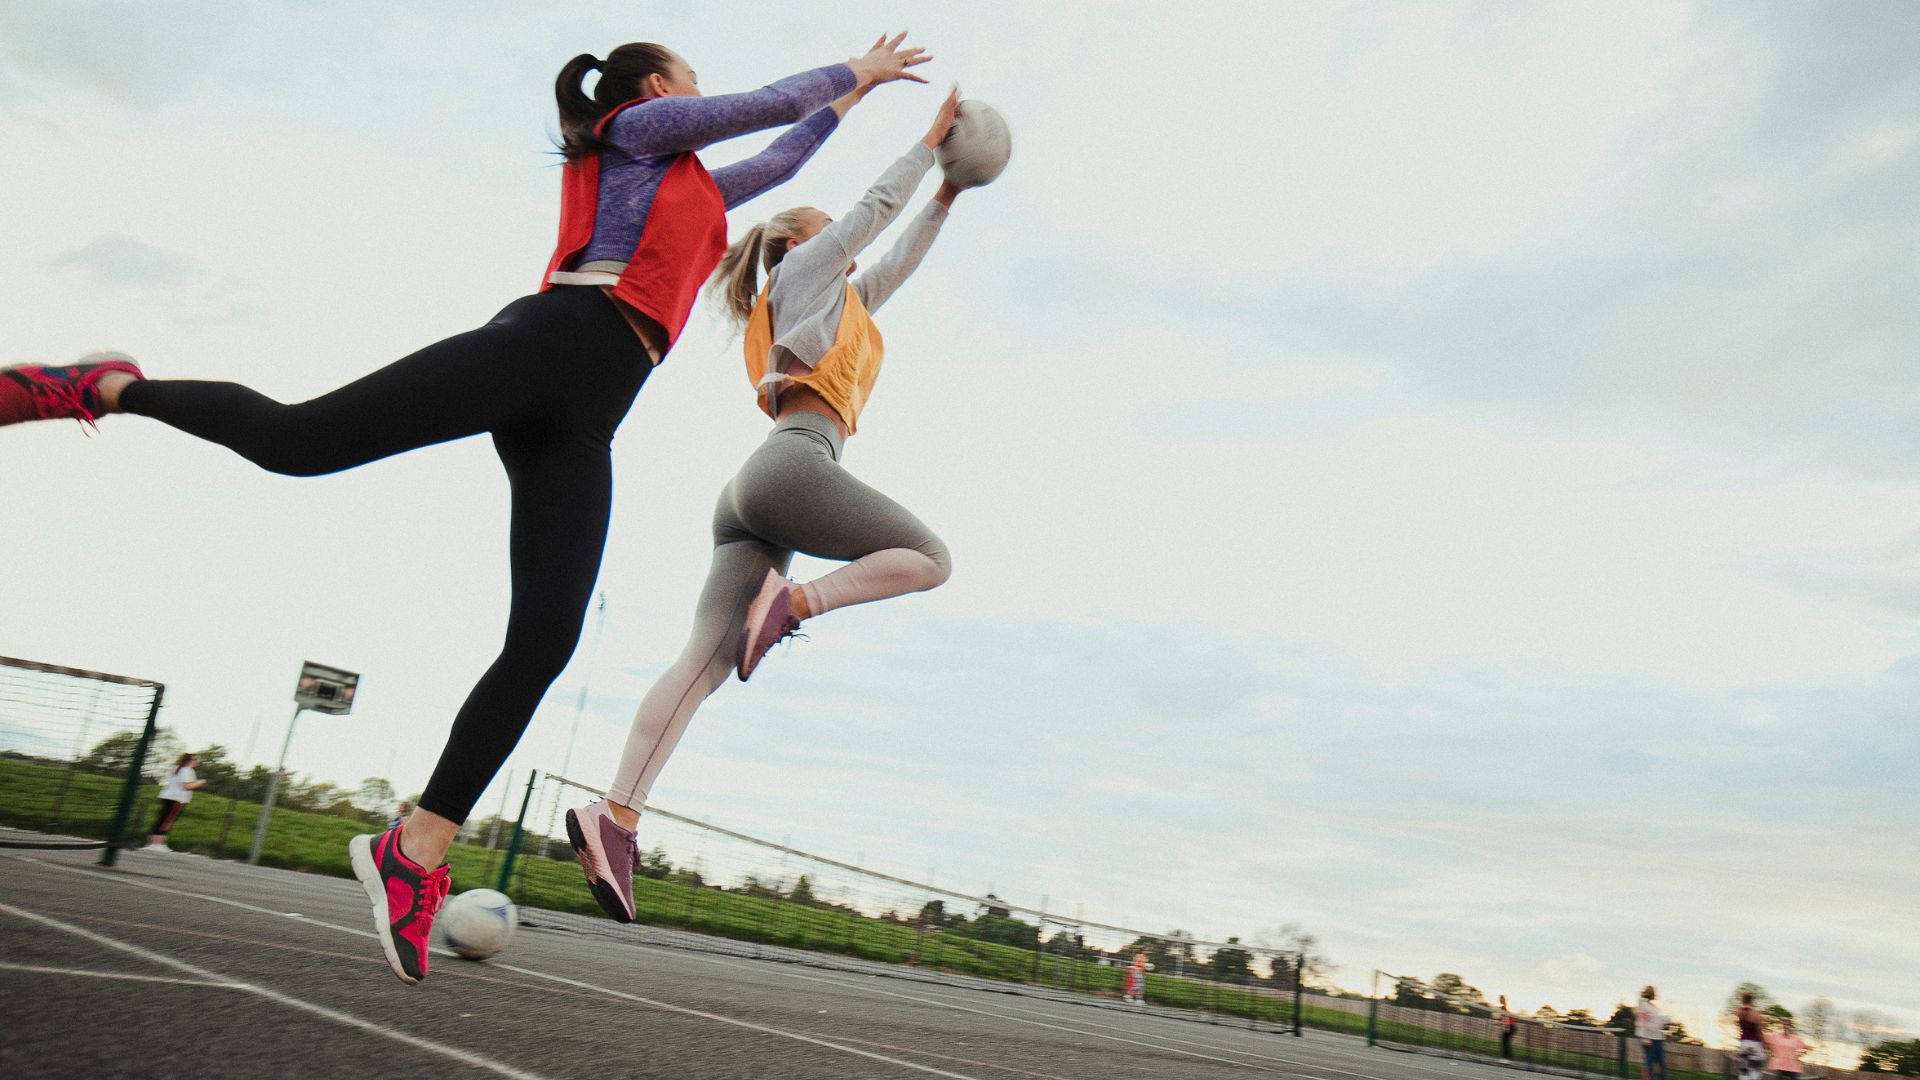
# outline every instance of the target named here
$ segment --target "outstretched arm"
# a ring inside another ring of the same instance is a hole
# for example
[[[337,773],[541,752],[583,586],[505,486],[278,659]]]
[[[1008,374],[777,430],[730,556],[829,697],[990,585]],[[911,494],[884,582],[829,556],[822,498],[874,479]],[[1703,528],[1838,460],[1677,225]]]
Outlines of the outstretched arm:
[[[783,134],[759,154],[739,162],[714,170],[712,176],[729,210],[790,179],[837,128],[838,123],[873,87],[869,86],[843,95],[826,108],[819,110]]]
[[[730,210],[790,179],[835,130],[839,117],[833,108],[823,108],[787,130],[757,155],[714,170],[711,175],[722,196],[726,209]]]
[[[650,157],[696,150],[712,143],[799,120],[855,88],[856,77],[850,66],[838,64],[803,72],[751,92],[705,97],[661,96],[620,112],[605,131],[608,142],[632,157]]]
[[[888,168],[853,209],[826,226],[819,234],[794,249],[786,258],[787,274],[843,274],[847,265],[893,221],[934,162],[933,150],[951,126],[957,98],[957,88],[943,103],[931,130],[905,155]]]
[[[852,283],[862,302],[871,313],[887,301],[916,269],[933,244],[960,189],[944,181],[935,197],[909,224],[906,231],[883,258],[857,276]]]
[[[905,34],[881,40],[865,54],[847,62],[803,72],[750,92],[709,97],[683,96],[657,97],[617,115],[607,129],[607,140],[632,157],[649,157],[695,150],[718,141],[801,120],[843,96],[894,80],[925,81],[907,69],[932,59],[919,48],[901,49]]]

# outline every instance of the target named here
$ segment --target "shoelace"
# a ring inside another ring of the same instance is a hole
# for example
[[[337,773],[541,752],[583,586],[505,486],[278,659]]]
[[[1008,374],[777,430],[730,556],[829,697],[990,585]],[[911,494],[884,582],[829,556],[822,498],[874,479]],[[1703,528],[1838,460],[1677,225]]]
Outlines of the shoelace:
[[[430,916],[437,913],[443,904],[450,889],[450,876],[445,874],[425,876],[421,885],[415,892],[415,904],[416,912]]]
[[[67,382],[53,379],[43,371],[35,374],[39,376],[30,380],[33,390],[56,406],[63,406],[76,414],[72,417],[84,427],[98,432],[97,416],[86,403],[84,394],[80,388]]]

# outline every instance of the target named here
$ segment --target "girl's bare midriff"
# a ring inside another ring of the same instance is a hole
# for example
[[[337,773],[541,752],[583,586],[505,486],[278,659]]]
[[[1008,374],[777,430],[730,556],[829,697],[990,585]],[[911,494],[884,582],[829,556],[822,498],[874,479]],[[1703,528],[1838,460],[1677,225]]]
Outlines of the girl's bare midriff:
[[[847,427],[833,407],[818,393],[800,384],[785,384],[779,391],[779,409],[776,421],[792,413],[803,411],[816,413],[832,420],[844,440],[849,434]]]

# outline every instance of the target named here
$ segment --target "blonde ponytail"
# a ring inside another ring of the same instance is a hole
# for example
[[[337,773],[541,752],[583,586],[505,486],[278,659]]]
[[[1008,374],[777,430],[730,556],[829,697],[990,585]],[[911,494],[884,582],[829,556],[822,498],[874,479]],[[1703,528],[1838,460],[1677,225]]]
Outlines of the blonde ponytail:
[[[787,254],[787,241],[801,239],[801,230],[810,207],[796,207],[781,212],[765,223],[753,226],[743,236],[728,247],[709,280],[707,291],[727,318],[737,326],[742,326],[750,319],[759,294],[759,271],[763,269],[770,273]]]
[[[742,237],[727,248],[710,280],[709,291],[728,319],[736,324],[744,324],[750,316],[758,293],[758,264],[766,228],[764,224],[756,224]]]

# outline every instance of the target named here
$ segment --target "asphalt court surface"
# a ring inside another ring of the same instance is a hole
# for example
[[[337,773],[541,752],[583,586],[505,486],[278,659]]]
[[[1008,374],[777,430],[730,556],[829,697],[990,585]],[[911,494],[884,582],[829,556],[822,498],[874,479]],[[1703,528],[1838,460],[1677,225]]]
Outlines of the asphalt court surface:
[[[1311,1032],[1299,1038],[1173,1017],[683,949],[526,926],[502,955],[479,965],[436,950],[428,980],[410,989],[390,975],[370,929],[370,914],[357,883],[177,854],[129,852],[109,871],[88,851],[0,851],[0,1076],[11,1078],[227,1075],[253,1077],[429,1077],[912,1078],[1083,1080],[1279,1076],[1318,1080],[1512,1080],[1518,1074],[1496,1066],[1370,1049],[1355,1038]]]

